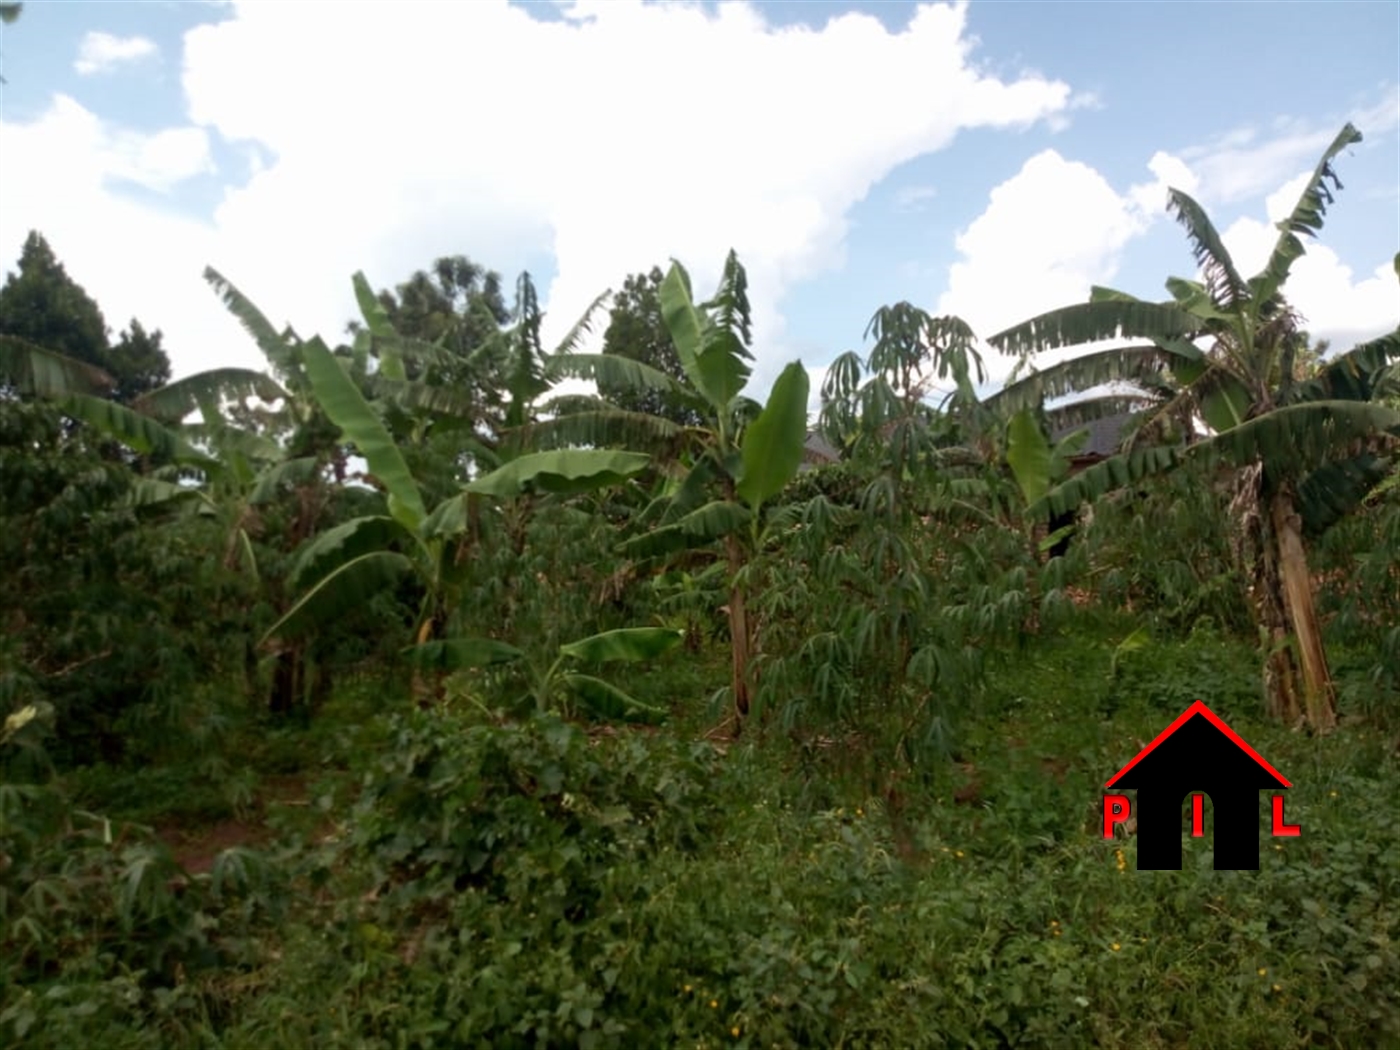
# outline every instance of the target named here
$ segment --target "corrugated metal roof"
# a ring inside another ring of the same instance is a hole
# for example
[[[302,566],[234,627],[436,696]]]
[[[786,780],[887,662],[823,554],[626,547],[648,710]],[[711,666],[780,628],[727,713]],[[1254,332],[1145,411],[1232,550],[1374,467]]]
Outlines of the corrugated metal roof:
[[[1106,416],[1075,427],[1061,428],[1052,434],[1052,441],[1058,442],[1074,432],[1087,428],[1089,432],[1089,439],[1074,455],[1079,456],[1092,456],[1107,457],[1116,454],[1130,431],[1132,422],[1137,418],[1135,413],[1119,413]]]

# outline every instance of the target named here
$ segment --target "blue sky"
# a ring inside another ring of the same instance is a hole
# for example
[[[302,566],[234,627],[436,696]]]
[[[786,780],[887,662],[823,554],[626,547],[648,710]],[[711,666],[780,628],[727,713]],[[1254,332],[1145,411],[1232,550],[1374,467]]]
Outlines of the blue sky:
[[[349,275],[362,268],[377,286],[395,283],[441,254],[462,252],[512,278],[523,267],[536,276],[558,334],[605,288],[674,255],[707,287],[731,245],[749,265],[761,385],[797,356],[814,371],[855,347],[876,307],[900,299],[965,317],[983,336],[1105,283],[1155,298],[1165,277],[1194,269],[1184,237],[1163,210],[1168,185],[1196,194],[1247,271],[1258,267],[1304,175],[1347,119],[1367,136],[1337,164],[1345,186],[1318,246],[1295,269],[1292,296],[1316,332],[1347,344],[1400,323],[1400,285],[1390,268],[1400,237],[1400,5],[1393,2],[1265,3],[869,3],[643,4],[614,0],[509,5],[502,2],[369,4],[31,3],[4,33],[0,125],[0,264],[12,268],[27,230],[39,228],[117,328],[133,316],[164,331],[178,375],[225,362],[258,366],[259,356],[199,277],[206,263],[222,271],[278,321],[334,338],[353,312]]]

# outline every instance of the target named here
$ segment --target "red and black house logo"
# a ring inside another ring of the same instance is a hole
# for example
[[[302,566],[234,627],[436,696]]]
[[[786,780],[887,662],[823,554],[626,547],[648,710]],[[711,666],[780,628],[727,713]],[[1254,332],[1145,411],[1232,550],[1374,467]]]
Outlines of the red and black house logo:
[[[1138,870],[1181,870],[1182,800],[1192,794],[1192,835],[1204,836],[1204,795],[1211,799],[1214,822],[1214,869],[1219,870],[1258,870],[1260,862],[1259,833],[1259,790],[1291,787],[1289,782],[1201,701],[1197,701],[1110,779],[1105,788],[1137,789]],[[1130,819],[1129,800],[1124,794],[1107,794],[1104,798],[1104,838],[1112,838],[1115,824]],[[1272,795],[1272,835],[1300,836],[1300,826],[1284,824],[1283,794]]]

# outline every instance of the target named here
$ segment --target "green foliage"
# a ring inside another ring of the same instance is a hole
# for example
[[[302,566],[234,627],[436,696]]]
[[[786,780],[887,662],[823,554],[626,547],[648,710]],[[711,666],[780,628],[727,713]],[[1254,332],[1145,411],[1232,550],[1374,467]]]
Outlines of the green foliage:
[[[32,344],[101,369],[107,349],[107,326],[98,305],[68,274],[43,236],[32,230],[25,241],[17,267],[0,290],[0,333],[21,338]]]
[[[764,748],[715,749],[637,733],[589,737],[549,715],[519,724],[465,724],[442,712],[396,717],[342,836],[315,860],[334,903],[287,925],[279,957],[237,1003],[220,1035],[225,1044],[404,1046],[658,1045],[851,1046],[1082,1045],[1164,1048],[1309,1042],[1384,1044],[1400,1033],[1400,1017],[1385,990],[1400,974],[1396,920],[1385,903],[1397,886],[1394,769],[1374,767],[1385,741],[1359,731],[1316,745],[1249,716],[1244,694],[1255,687],[1239,648],[1202,634],[1182,650],[1167,638],[1123,657],[1125,680],[1107,675],[1113,642],[1088,634],[1042,645],[994,676],[997,694],[1028,698],[965,734],[961,754],[977,779],[974,806],[955,803],[949,774],[874,797],[814,770],[809,783]],[[1133,840],[1103,841],[1097,804],[1103,779],[1162,726],[1189,691],[1203,689],[1234,727],[1296,781],[1287,805],[1306,835],[1265,850],[1261,872],[1213,873],[1208,841],[1187,840],[1185,871],[1136,873]],[[1151,697],[1134,691],[1152,678],[1143,658],[1185,677]],[[1112,723],[1094,715],[1123,693]]]
[[[208,874],[189,876],[148,829],[126,825],[75,808],[58,785],[16,774],[15,748],[39,748],[38,738],[52,719],[31,706],[8,718],[0,738],[0,1032],[24,1045],[57,1046],[108,1041],[113,1031],[149,1032],[149,1046],[185,1041],[209,1021],[199,982],[204,974],[246,966],[257,955],[256,942],[285,901],[285,884],[260,856],[240,849],[221,853]]]
[[[70,277],[45,239],[36,231],[30,231],[22,250],[17,269],[0,289],[0,333],[96,369],[111,377],[110,396],[124,404],[169,380],[170,366],[159,331],[149,332],[134,318],[115,343],[109,345],[107,325],[96,302]]]
[[[763,409],[745,431],[741,448],[742,469],[736,481],[736,490],[739,496],[754,508],[776,495],[796,473],[801,461],[807,429],[806,425],[809,377],[799,361],[787,365],[776,381]]]
[[[1188,630],[1203,621],[1243,636],[1252,636],[1252,617],[1245,590],[1232,557],[1227,526],[1228,496],[1206,471],[1190,470],[1149,481],[1096,504],[1089,524],[1080,532],[1086,555],[1094,565],[1092,583],[1099,600],[1109,606],[1135,610],[1173,630]]]
[[[367,462],[370,470],[388,492],[389,513],[411,532],[417,530],[427,513],[418,488],[396,444],[351,380],[323,343],[315,338],[302,346],[306,369],[319,403],[331,421],[341,428]]]
[[[705,420],[676,387],[686,382],[686,374],[662,317],[660,289],[664,276],[659,268],[653,267],[647,274],[630,275],[613,301],[603,339],[602,355],[638,363],[672,380],[671,386],[639,383],[640,371],[623,378],[606,375],[598,376],[598,391],[610,402],[626,412],[663,417],[680,426],[701,426]]]
[[[182,1046],[1146,1046],[1385,1045],[1400,1038],[1396,831],[1400,789],[1388,725],[1400,692],[1400,514],[1394,469],[1395,335],[1310,366],[1315,348],[1265,278],[1242,282],[1204,210],[1180,193],[1171,201],[1202,266],[1201,280],[1172,280],[1168,305],[1098,288],[1091,303],[1033,320],[999,340],[1013,350],[1114,332],[1147,342],[1028,376],[985,404],[973,333],[902,302],[874,314],[869,355],[843,354],[828,371],[822,419],[843,460],[802,474],[808,375],[788,364],[763,406],[741,393],[754,365],[747,276],[731,252],[714,296],[698,303],[682,266],[628,283],[600,355],[577,352],[598,302],[550,354],[540,345],[541,305],[527,274],[509,315],[496,276],[457,256],[385,294],[354,278],[363,324],[341,348],[279,330],[217,272],[205,276],[262,349],[275,376],[221,369],[159,387],[159,334],[129,327],[122,372],[0,328],[0,562],[10,570],[0,627],[0,1034],[23,1045]],[[1204,699],[1295,781],[1287,803],[1306,836],[1272,844],[1260,873],[1213,873],[1208,842],[1188,842],[1184,872],[1133,873],[1133,841],[1101,838],[1097,803],[1105,779],[1194,699]],[[1260,644],[1227,526],[1243,502],[1224,472],[1243,465],[1262,488],[1287,481],[1314,551],[1344,720],[1335,737],[1315,740],[1262,721],[1252,655]],[[94,311],[37,238],[0,299],[47,304],[32,329],[78,339]],[[1127,451],[1061,486],[1078,439],[1049,436],[1127,406],[1152,410]],[[1041,507],[1063,508],[1093,494],[1068,552],[1047,559],[1027,531]],[[1316,231],[1333,181],[1328,154],[1280,240]],[[1139,393],[1045,411],[1043,401],[1089,379],[1129,378]],[[607,397],[546,395],[562,377],[593,379]],[[1176,444],[1196,416],[1225,422],[1207,442]],[[743,737],[716,746],[715,718],[730,704]]]
[[[500,468],[466,485],[466,491],[503,498],[517,497],[533,490],[562,493],[578,492],[617,484],[638,473],[647,465],[649,458],[646,454],[597,449],[562,449],[524,455],[512,460]]]

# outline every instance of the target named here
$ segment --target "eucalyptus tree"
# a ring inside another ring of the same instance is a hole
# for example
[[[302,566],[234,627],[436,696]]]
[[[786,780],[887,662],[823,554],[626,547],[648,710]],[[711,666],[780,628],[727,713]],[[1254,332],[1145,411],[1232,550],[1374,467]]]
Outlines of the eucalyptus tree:
[[[1047,369],[1025,381],[1016,396],[1037,399],[1115,381],[1168,378],[1168,391],[1136,434],[1129,450],[1074,477],[1048,494],[1045,502],[1057,514],[1153,472],[1171,469],[1188,457],[1204,460],[1230,472],[1238,554],[1254,604],[1263,647],[1265,690],[1270,711],[1289,721],[1301,719],[1323,732],[1335,724],[1334,691],[1320,630],[1304,541],[1351,511],[1390,467],[1400,412],[1372,400],[1384,367],[1400,353],[1400,332],[1383,335],[1325,362],[1313,377],[1299,380],[1294,366],[1307,347],[1300,318],[1283,293],[1292,265],[1305,251],[1303,237],[1317,235],[1340,184],[1332,163],[1362,135],[1348,123],[1325,151],[1279,231],[1264,268],[1252,278],[1243,277],[1203,208],[1185,192],[1171,190],[1168,205],[1186,231],[1201,269],[1199,280],[1169,278],[1166,302],[1143,302],[1123,293],[1097,289],[1089,302],[1048,312],[998,334],[989,341],[1003,352],[1020,355],[1120,338],[1138,341],[1127,348],[1100,350]],[[1208,428],[1199,441],[1183,445],[1196,420]]]
[[[685,382],[685,372],[664,320],[660,292],[665,275],[658,266],[649,271],[629,276],[613,299],[603,337],[602,353],[639,362],[667,375],[679,385]],[[683,393],[646,386],[638,388],[629,383],[604,377],[597,383],[602,397],[624,410],[666,418],[682,427],[703,425],[704,417],[697,407],[687,403]]]

